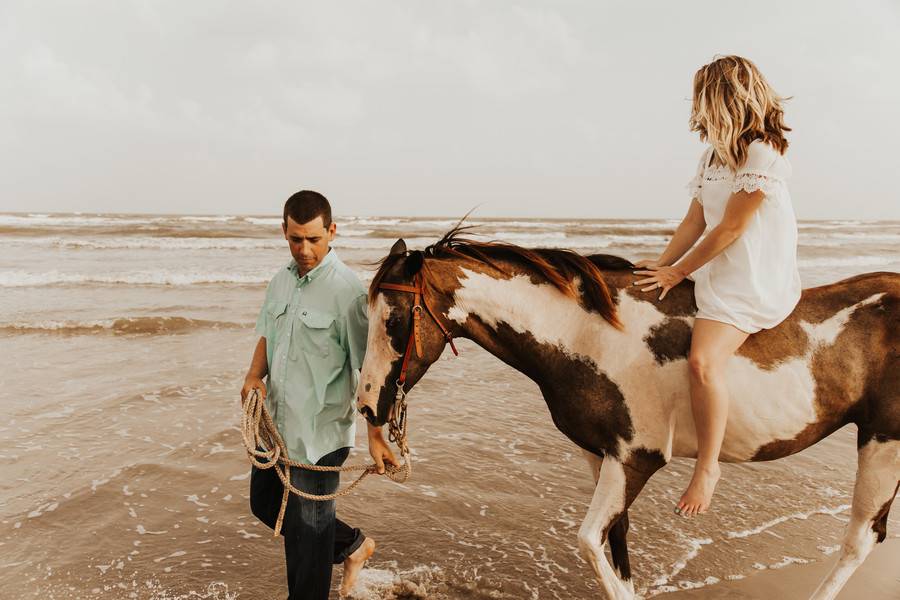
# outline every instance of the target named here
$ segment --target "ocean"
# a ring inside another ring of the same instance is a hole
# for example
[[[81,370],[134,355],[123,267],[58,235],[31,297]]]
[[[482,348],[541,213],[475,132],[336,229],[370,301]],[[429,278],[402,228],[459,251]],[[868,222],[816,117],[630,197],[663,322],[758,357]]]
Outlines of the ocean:
[[[0,598],[258,599],[286,597],[282,544],[249,513],[249,467],[241,445],[239,391],[256,339],[252,328],[269,278],[290,259],[277,216],[192,216],[89,214],[0,214],[0,402],[7,415],[0,426]],[[377,553],[361,576],[361,597],[372,599],[572,599],[598,596],[591,568],[578,556],[576,533],[593,491],[592,479],[581,453],[555,429],[535,384],[471,343],[461,339],[459,358],[447,352],[410,394],[410,440],[415,462],[412,480],[402,485],[374,477],[338,505],[338,515],[378,541]],[[645,597],[715,584],[792,564],[824,561],[838,549],[850,502],[856,460],[854,427],[848,427],[799,455],[768,464],[725,465],[711,514],[691,520],[678,519],[671,510],[690,477],[693,461],[676,460],[652,479],[632,508],[629,542],[637,588]],[[657,256],[678,223],[672,220],[580,220],[474,219],[479,235],[532,247],[552,246],[637,259]],[[900,221],[801,221],[799,257],[804,288],[869,271],[900,271]],[[372,279],[373,265],[401,235],[412,248],[432,242],[457,221],[445,218],[339,217],[335,251],[365,281]],[[349,462],[367,461],[364,438]],[[889,521],[888,536],[898,537],[900,518]]]

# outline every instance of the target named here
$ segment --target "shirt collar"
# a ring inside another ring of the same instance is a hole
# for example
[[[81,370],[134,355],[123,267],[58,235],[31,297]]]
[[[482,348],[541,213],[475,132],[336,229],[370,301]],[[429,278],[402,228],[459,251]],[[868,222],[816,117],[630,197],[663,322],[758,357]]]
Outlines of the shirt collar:
[[[303,276],[299,276],[298,264],[292,259],[286,268],[292,272],[301,281],[306,280],[311,281],[315,279],[332,268],[334,263],[338,261],[338,258],[334,249],[330,247],[329,251],[319,264]]]

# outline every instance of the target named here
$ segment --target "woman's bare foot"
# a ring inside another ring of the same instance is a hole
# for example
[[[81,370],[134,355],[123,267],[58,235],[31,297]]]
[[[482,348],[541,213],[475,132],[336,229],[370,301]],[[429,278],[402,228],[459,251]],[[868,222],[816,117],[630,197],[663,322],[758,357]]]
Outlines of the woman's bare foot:
[[[367,537],[363,542],[344,562],[344,569],[340,592],[341,596],[347,596],[355,585],[358,575],[368,559],[374,554],[376,545],[373,539]]]
[[[720,466],[716,463],[710,467],[696,466],[692,479],[677,506],[675,513],[685,517],[689,517],[706,512],[710,504],[717,483],[720,477]]]

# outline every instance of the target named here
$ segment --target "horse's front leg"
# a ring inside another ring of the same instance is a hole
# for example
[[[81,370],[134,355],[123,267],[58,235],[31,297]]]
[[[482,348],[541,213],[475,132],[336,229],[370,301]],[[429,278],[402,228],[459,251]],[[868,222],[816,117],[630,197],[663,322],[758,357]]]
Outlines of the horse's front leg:
[[[627,456],[624,462],[609,456],[603,458],[598,481],[590,506],[578,534],[579,545],[585,558],[593,567],[602,591],[609,600],[629,600],[634,598],[633,583],[630,578],[625,582],[621,579],[606,559],[603,548],[613,523],[623,516],[650,476],[666,463],[660,452],[648,452],[642,449]]]

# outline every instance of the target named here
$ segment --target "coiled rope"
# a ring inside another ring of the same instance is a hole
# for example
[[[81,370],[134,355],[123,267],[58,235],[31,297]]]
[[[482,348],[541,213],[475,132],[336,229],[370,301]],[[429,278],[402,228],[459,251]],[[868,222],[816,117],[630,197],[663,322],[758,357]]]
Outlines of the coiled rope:
[[[241,426],[242,438],[251,464],[259,469],[274,469],[283,486],[282,500],[274,531],[276,538],[280,533],[289,496],[292,493],[303,499],[315,501],[329,501],[351,493],[369,474],[377,474],[377,467],[373,464],[357,464],[333,467],[306,464],[289,459],[286,446],[266,407],[258,389],[253,388],[243,404]],[[405,394],[400,392],[388,421],[389,440],[397,445],[404,463],[400,466],[385,465],[385,475],[397,483],[404,483],[410,477],[412,469],[407,439],[407,407]],[[307,493],[293,486],[291,482],[291,468],[322,472],[340,472],[361,471],[360,477],[343,489],[331,494],[321,495]]]

